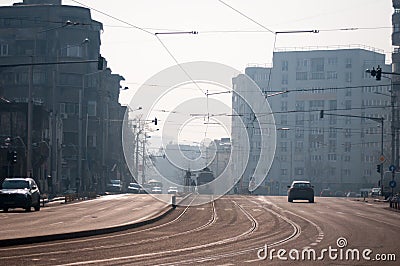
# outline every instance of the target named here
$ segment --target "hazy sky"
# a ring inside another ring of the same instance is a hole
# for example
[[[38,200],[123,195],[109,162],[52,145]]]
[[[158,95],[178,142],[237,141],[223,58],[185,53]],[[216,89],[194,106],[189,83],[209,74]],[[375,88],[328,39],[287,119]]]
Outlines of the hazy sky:
[[[369,46],[383,50],[387,56],[386,61],[390,62],[391,44],[391,17],[393,9],[391,0],[337,0],[333,1],[319,0],[224,0],[226,4],[230,5],[261,25],[254,23],[217,0],[106,0],[81,0],[77,1],[63,0],[63,5],[86,5],[92,8],[92,18],[103,23],[104,31],[101,35],[101,51],[113,72],[124,76],[126,80],[123,86],[127,86],[131,89],[121,93],[120,102],[127,104],[137,88],[149,78],[162,70],[176,64],[171,56],[155,36],[133,27],[129,25],[137,26],[153,33],[169,31],[198,31],[199,35],[159,35],[165,45],[179,63],[194,61],[211,61],[225,64],[241,71],[250,63],[271,63],[275,35],[269,32],[265,28],[275,31],[302,30],[320,30],[319,34],[277,34],[276,47],[330,46],[359,44]],[[9,5],[19,1],[0,0],[0,5]],[[339,29],[358,28],[358,30],[341,30]]]

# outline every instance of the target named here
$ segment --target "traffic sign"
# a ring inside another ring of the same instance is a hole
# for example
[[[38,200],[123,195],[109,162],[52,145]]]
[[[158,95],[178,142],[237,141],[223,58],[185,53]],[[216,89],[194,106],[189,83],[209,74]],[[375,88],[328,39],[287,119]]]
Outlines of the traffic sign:
[[[397,185],[395,180],[393,180],[389,182],[389,186],[392,188],[395,188],[396,186]]]
[[[395,165],[390,165],[389,167],[389,171],[394,172],[395,172],[396,168]]]
[[[382,155],[379,157],[379,161],[382,163],[385,162],[386,159],[384,155]]]

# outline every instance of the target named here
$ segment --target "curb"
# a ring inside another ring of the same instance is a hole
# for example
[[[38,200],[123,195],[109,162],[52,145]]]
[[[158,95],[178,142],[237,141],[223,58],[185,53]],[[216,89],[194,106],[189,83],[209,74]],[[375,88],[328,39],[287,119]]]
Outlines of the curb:
[[[156,222],[160,220],[173,211],[175,207],[171,205],[165,208],[168,210],[161,210],[150,219],[134,223],[117,226],[98,229],[93,229],[75,232],[62,233],[50,235],[46,235],[27,237],[18,238],[12,239],[0,239],[0,247],[5,247],[19,245],[23,245],[53,241],[71,239],[94,236],[99,235],[112,233],[132,229],[146,225]]]

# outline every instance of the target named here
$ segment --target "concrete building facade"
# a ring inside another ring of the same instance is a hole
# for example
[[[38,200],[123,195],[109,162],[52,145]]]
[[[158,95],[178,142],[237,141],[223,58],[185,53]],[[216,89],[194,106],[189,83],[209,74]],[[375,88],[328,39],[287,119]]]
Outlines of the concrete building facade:
[[[121,126],[125,110],[118,102],[120,87],[120,82],[125,79],[117,74],[113,74],[104,61],[104,67],[100,71],[96,62],[100,53],[102,24],[92,19],[90,9],[74,6],[64,6],[60,0],[25,0],[12,6],[0,6],[0,59],[2,65],[10,65],[32,63],[45,63],[41,65],[0,67],[0,96],[12,102],[28,103],[30,98],[35,105],[39,105],[49,112],[49,129],[42,134],[33,128],[31,133],[35,138],[48,144],[51,151],[45,169],[32,167],[33,176],[38,179],[42,187],[47,184],[46,179],[51,178],[52,184],[48,191],[59,192],[67,189],[88,190],[103,190],[108,179],[123,177],[125,171],[121,140]],[[38,117],[33,116],[33,125]],[[32,90],[31,98],[27,91]],[[23,134],[21,131],[13,134]],[[45,64],[49,62],[58,64]],[[94,61],[89,63],[83,61]]]
[[[257,67],[246,67],[246,74],[257,83],[266,96],[274,114],[277,132],[276,150],[273,164],[265,180],[263,191],[269,194],[285,194],[289,184],[294,180],[309,180],[314,184],[317,193],[326,187],[334,191],[358,191],[360,188],[378,186],[379,175],[375,170],[382,152],[381,143],[382,131],[379,123],[364,117],[384,118],[383,141],[383,153],[387,159],[383,166],[386,170],[391,160],[391,138],[390,129],[391,125],[390,80],[377,81],[364,71],[380,65],[384,71],[390,71],[390,66],[385,64],[385,54],[370,47],[347,47],[342,49],[303,49],[278,50],[273,53],[273,68]],[[245,175],[252,175],[250,165],[255,157],[247,167]],[[252,138],[250,147],[257,146],[257,138]],[[252,111],[239,109],[235,112],[247,114]],[[232,132],[233,143],[235,143],[234,132]],[[321,110],[325,111],[321,118]]]

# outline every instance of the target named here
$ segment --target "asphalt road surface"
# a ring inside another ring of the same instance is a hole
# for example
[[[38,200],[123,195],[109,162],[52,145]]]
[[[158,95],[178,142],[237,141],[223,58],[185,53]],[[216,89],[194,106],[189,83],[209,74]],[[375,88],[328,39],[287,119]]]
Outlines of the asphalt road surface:
[[[397,265],[400,258],[400,213],[388,210],[387,204],[358,202],[344,198],[317,198],[314,204],[303,202],[288,203],[286,197],[237,196],[226,196],[216,201],[195,207],[198,197],[187,198],[193,207],[179,207],[158,222],[135,229],[105,235],[69,240],[0,248],[0,265],[178,265],[290,265]],[[385,259],[384,263],[377,259]]]
[[[1,227],[0,236],[0,240],[7,239],[74,232],[80,231],[111,227],[136,222],[147,219],[151,216],[156,214],[168,206],[168,204],[157,200],[151,196],[146,194],[140,194],[136,195],[130,194],[119,194],[115,195],[104,196],[94,200],[72,202],[67,204],[54,204],[50,207],[44,207],[38,212],[26,212],[22,209],[11,209],[7,213],[0,211],[0,221]],[[171,195],[164,195],[167,203]]]

